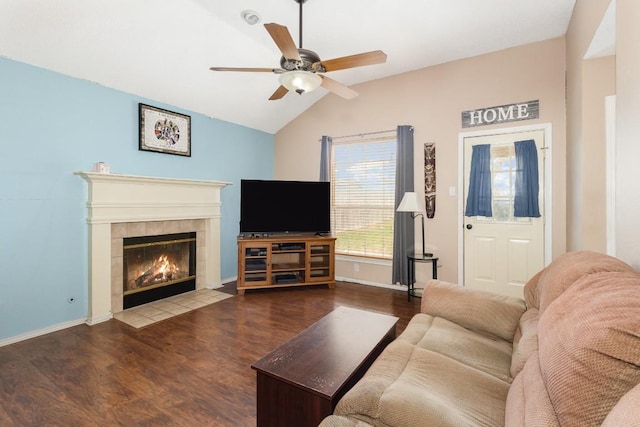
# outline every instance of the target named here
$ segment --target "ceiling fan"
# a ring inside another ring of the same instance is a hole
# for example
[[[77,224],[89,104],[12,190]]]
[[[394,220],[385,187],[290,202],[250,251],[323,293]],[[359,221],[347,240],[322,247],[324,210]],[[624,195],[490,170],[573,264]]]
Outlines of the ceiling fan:
[[[269,100],[279,100],[290,91],[294,91],[300,94],[313,91],[320,86],[346,99],[352,99],[359,93],[322,74],[327,72],[369,65],[377,64],[386,62],[386,54],[379,50],[326,60],[321,60],[316,52],[302,48],[302,14],[303,4],[308,0],[294,0],[299,6],[299,48],[297,48],[287,27],[274,23],[263,24],[282,53],[280,68],[250,68],[228,67],[211,67],[210,70],[217,71],[260,72],[272,72],[280,75],[279,80],[281,85],[271,96]]]

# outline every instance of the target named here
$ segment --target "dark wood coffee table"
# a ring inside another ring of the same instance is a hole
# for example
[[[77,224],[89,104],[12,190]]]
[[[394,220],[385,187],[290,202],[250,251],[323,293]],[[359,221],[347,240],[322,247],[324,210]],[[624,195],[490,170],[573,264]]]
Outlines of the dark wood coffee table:
[[[317,427],[321,420],[332,413],[338,401],[362,376],[385,347],[395,338],[397,317],[345,307],[339,307],[320,320],[252,365],[257,372],[257,423],[258,427],[273,426],[310,426]]]

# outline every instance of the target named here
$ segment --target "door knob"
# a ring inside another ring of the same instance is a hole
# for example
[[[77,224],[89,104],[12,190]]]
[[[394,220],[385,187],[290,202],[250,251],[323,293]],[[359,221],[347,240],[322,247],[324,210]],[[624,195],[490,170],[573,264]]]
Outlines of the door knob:
[[[468,224],[467,223],[466,228],[470,230],[471,228],[472,230],[473,226],[472,224]]]

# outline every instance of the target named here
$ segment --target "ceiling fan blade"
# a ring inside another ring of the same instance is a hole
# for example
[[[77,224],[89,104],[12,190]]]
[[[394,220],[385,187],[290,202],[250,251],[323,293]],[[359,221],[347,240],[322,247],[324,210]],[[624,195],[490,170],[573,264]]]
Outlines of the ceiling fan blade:
[[[359,94],[357,92],[345,86],[338,82],[321,74],[322,80],[321,86],[326,89],[337,95],[342,97],[348,100],[355,98]]]
[[[282,86],[280,86],[271,96],[269,99],[270,100],[276,100],[280,99],[285,95],[288,93],[288,89],[286,87]]]
[[[287,27],[274,23],[263,24],[286,59],[293,60],[302,61],[294,41]]]
[[[285,71],[281,69],[267,68],[253,68],[231,67],[210,67],[210,70],[215,71],[224,71],[247,72],[266,72],[281,73]]]
[[[313,64],[314,70],[318,65],[322,65],[327,72],[369,65],[377,64],[386,62],[387,55],[380,50],[374,51],[337,58],[321,61]]]

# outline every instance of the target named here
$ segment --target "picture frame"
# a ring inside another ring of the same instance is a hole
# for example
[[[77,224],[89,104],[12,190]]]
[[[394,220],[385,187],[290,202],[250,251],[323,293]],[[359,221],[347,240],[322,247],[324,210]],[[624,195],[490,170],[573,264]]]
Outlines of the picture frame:
[[[191,118],[190,116],[155,107],[141,103],[139,103],[139,150],[156,152],[191,157]]]

